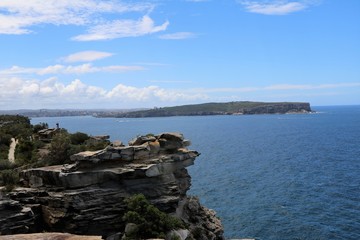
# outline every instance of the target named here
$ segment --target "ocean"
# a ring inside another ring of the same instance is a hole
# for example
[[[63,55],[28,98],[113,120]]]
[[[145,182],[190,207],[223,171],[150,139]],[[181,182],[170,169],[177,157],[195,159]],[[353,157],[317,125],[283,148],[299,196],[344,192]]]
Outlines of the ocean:
[[[188,194],[199,196],[203,205],[216,211],[224,226],[226,238],[254,238],[262,240],[311,239],[360,239],[360,106],[335,106],[333,107],[312,107],[318,113],[312,114],[216,116],[177,117],[128,119],[79,117],[33,118],[31,123],[47,122],[51,128],[57,124],[73,133],[79,131],[94,135],[110,135],[112,140],[121,140],[126,143],[135,136],[149,133],[174,132],[182,132],[186,138],[192,141],[190,148],[201,153],[194,165],[188,168],[192,181],[192,186]]]

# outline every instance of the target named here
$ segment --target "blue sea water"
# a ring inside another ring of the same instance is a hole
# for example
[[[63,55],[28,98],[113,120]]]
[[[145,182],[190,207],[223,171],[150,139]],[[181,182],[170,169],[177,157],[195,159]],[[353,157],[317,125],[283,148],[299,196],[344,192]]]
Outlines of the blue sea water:
[[[113,141],[119,139],[126,142],[136,135],[169,131],[182,132],[192,143],[191,148],[198,151],[202,154],[188,170],[192,177],[192,185],[190,194],[199,196],[204,205],[215,210],[221,219],[225,229],[225,236],[229,238],[286,239],[360,239],[360,106],[338,106],[336,107],[315,107],[317,114],[218,116],[182,117],[127,119],[81,117],[33,118],[31,123],[46,122],[52,127],[57,123],[71,132],[82,131],[93,135],[110,134]]]

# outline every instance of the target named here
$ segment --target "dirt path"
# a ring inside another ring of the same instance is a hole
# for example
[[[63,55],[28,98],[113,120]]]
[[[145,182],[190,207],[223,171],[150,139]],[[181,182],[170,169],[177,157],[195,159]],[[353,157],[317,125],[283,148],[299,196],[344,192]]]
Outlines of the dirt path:
[[[9,149],[8,160],[13,163],[15,162],[15,149],[18,142],[19,141],[14,139],[16,138],[12,138],[11,141],[10,147]]]

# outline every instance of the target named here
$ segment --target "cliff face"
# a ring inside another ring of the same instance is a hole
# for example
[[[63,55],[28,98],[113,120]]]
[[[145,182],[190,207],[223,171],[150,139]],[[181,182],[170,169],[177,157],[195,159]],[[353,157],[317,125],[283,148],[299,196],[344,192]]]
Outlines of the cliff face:
[[[65,232],[79,234],[108,236],[117,232],[123,232],[125,228],[125,223],[122,218],[126,209],[124,199],[138,193],[144,194],[150,202],[166,213],[176,215],[189,225],[189,235],[197,239],[222,239],[223,229],[220,222],[216,217],[214,211],[207,209],[200,205],[198,199],[185,196],[190,186],[190,176],[185,168],[193,164],[199,153],[186,149],[190,142],[185,140],[181,134],[171,133],[166,133],[155,136],[145,136],[139,137],[130,142],[128,146],[112,146],[98,152],[84,152],[72,156],[73,164],[62,166],[52,166],[26,170],[21,173],[24,187],[16,189],[0,200],[0,234],[11,234],[50,231]]]
[[[256,106],[253,107],[240,109],[239,113],[246,114],[274,114],[279,113],[277,114],[296,113],[308,113],[312,112],[311,108],[309,103],[275,103],[273,104],[267,104]]]

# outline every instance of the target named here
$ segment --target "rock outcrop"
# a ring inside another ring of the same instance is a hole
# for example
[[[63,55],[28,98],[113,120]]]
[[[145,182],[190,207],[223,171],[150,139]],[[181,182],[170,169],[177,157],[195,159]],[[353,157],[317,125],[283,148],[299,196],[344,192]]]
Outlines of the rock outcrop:
[[[0,235],[48,231],[90,235],[99,235],[106,237],[125,230],[125,224],[123,218],[126,207],[124,199],[135,194],[142,193],[153,204],[166,213],[178,216],[187,224],[190,236],[194,239],[222,239],[223,229],[220,222],[213,211],[201,206],[197,198],[187,197],[186,193],[190,186],[190,176],[185,168],[193,164],[199,153],[186,148],[191,143],[178,133],[165,133],[155,136],[151,135],[138,137],[131,141],[128,146],[118,145],[110,146],[103,150],[92,152],[83,152],[72,156],[73,164],[61,166],[52,166],[26,170],[21,173],[23,187],[15,189],[0,201]]]

